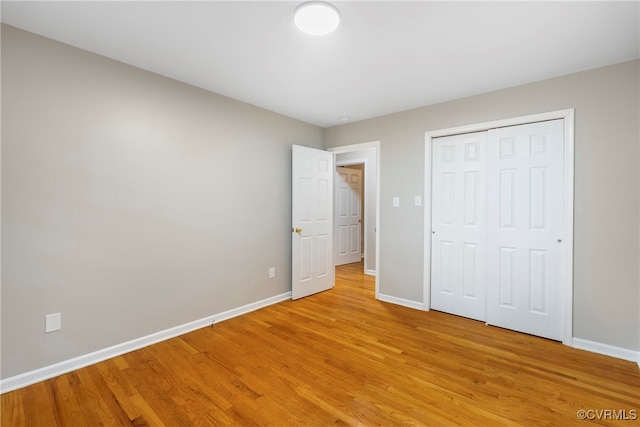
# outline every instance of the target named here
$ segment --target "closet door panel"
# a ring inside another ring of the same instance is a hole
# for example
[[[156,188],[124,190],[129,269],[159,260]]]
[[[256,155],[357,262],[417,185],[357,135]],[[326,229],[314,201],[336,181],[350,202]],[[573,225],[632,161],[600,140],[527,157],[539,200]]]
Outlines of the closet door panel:
[[[563,266],[562,247],[564,202],[563,197],[563,120],[550,121],[490,130],[488,134],[487,157],[488,216],[487,255],[487,323],[498,326],[552,339],[562,340],[563,326],[563,300],[562,277]]]
[[[433,147],[432,194],[432,253],[431,308],[442,311],[479,320],[485,320],[486,301],[485,296],[486,283],[485,278],[486,226],[486,150],[487,132],[480,132],[434,139]]]

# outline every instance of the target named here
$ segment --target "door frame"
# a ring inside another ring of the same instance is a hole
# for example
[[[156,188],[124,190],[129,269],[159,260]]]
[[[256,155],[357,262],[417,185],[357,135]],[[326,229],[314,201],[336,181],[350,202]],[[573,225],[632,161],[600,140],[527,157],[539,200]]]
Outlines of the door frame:
[[[424,247],[423,306],[424,311],[429,311],[431,307],[431,237],[432,225],[431,216],[432,194],[432,146],[434,138],[474,132],[485,131],[496,128],[520,125],[558,119],[564,119],[564,138],[563,181],[564,206],[563,221],[564,231],[563,242],[565,242],[563,254],[564,263],[563,270],[563,344],[572,346],[573,336],[573,258],[574,230],[573,226],[574,210],[574,108],[505,119],[431,131],[425,133],[425,152],[424,199],[425,203],[424,212]]]
[[[379,260],[380,252],[380,162],[380,141],[372,141],[368,142],[328,148],[327,151],[332,152],[334,155],[348,153],[356,153],[364,150],[373,149],[375,153],[376,175],[375,193],[376,197],[375,210],[376,214],[375,227],[375,246],[376,250],[375,257],[375,272],[373,272],[375,279],[375,298],[379,300],[379,278],[380,264]],[[371,168],[367,168],[367,160],[363,155],[362,159],[351,160],[344,162],[335,162],[334,166],[346,166],[349,164],[358,164],[365,163],[364,178],[363,176],[365,197],[368,190],[367,181],[367,170],[371,171]],[[370,275],[372,272],[366,269],[366,263],[369,252],[365,250],[365,272]],[[365,208],[365,225],[369,219],[367,211]],[[365,248],[368,241],[367,234],[365,232]]]

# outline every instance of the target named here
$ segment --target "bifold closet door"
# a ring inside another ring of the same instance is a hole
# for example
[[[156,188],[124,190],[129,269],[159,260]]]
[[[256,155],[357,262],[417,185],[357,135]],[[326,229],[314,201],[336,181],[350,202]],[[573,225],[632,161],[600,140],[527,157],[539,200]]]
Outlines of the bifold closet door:
[[[563,261],[563,216],[564,208],[563,185],[564,120],[549,121],[494,129],[484,132],[435,138],[432,147],[432,229],[431,309],[485,321],[489,324],[557,340],[562,340],[564,319]]]
[[[487,132],[481,132],[433,139],[432,204],[432,247],[431,308],[441,311],[479,320],[485,320],[486,303],[485,299],[486,277],[485,259],[486,249],[486,163]]]
[[[488,134],[487,157],[488,216],[487,243],[487,323],[551,339],[562,340],[563,336],[563,212],[564,208],[563,182],[564,123],[562,119],[490,130]]]

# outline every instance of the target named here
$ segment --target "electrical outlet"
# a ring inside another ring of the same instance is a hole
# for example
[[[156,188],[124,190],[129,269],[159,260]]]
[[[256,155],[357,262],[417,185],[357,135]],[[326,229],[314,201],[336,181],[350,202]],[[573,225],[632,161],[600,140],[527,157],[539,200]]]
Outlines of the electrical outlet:
[[[55,314],[46,315],[45,318],[45,333],[48,333],[60,330],[61,328],[61,313],[53,313]]]
[[[268,271],[268,276],[270,279],[275,278],[275,267],[270,267]]]
[[[417,207],[422,206],[422,197],[420,195],[416,195],[415,197],[414,195],[414,205]]]

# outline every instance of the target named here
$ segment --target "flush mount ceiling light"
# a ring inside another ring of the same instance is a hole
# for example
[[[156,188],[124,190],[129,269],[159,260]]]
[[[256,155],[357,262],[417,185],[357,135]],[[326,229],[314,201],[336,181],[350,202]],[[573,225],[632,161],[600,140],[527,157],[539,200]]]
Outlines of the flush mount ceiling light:
[[[324,35],[333,32],[338,26],[340,22],[340,16],[338,10],[332,5],[327,2],[310,2],[304,3],[297,7],[294,13],[294,22],[298,29],[305,33],[313,35]]]

